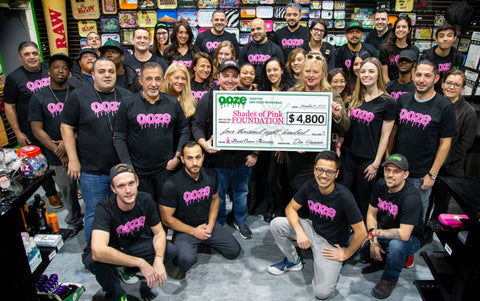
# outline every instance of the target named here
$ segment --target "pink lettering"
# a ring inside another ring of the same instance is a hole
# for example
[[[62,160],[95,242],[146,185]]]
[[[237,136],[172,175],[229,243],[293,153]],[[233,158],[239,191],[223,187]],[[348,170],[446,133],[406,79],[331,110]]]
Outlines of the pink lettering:
[[[198,203],[202,200],[208,199],[210,196],[210,190],[211,190],[210,186],[206,186],[203,188],[201,188],[197,190],[194,190],[190,192],[188,191],[184,192],[183,196],[186,206],[188,206],[196,202]]]
[[[210,41],[209,40],[206,44],[206,46],[208,50],[208,52],[212,52],[216,50],[218,47],[220,43],[219,41],[214,41],[216,42]]]
[[[451,68],[451,62],[443,64],[438,64],[438,68],[439,72],[444,73],[448,72]]]
[[[352,64],[352,61],[350,59],[346,59],[348,60],[345,60],[345,66],[346,66],[348,71],[349,71]]]
[[[423,125],[423,131],[428,125],[432,119],[430,115],[419,113],[417,113],[413,111],[409,111],[405,109],[402,109],[400,113],[400,123],[404,123],[406,124],[411,123],[412,128],[414,126],[421,127],[419,126]]]
[[[375,115],[374,113],[359,109],[359,108],[356,109],[352,108],[350,114],[350,118],[353,120],[361,121],[363,123],[367,122],[367,127],[375,117]]]
[[[133,220],[128,222],[124,225],[122,225],[118,226],[116,230],[117,234],[118,237],[125,236],[133,234],[133,232],[137,232],[141,230],[144,226],[146,217],[144,215]]]
[[[394,219],[395,219],[398,213],[398,206],[390,202],[384,201],[380,198],[378,198],[378,208],[379,210],[388,212],[389,215],[393,215]]]
[[[171,120],[171,115],[167,113],[164,114],[147,114],[149,115],[142,114],[138,114],[137,117],[137,121],[140,126],[142,130],[148,126],[149,128],[152,124],[156,128],[160,126],[160,124],[162,128],[166,125],[167,128]]]
[[[390,65],[397,65],[398,63],[398,61],[399,55],[395,55],[397,56],[391,56],[390,59]]]
[[[308,206],[310,210],[313,214],[318,214],[325,218],[329,218],[333,221],[334,218],[336,214],[336,210],[334,208],[330,208],[327,206],[323,205],[320,203],[316,203],[311,200],[308,200]]]
[[[248,57],[248,61],[253,65],[263,64],[271,57],[270,55],[258,54],[250,54]]]
[[[300,47],[304,44],[304,40],[302,39],[282,39],[282,47],[283,49],[290,48],[296,48]]]
[[[48,77],[46,78],[38,79],[32,82],[27,82],[26,87],[33,93],[49,85],[50,83],[50,77]]]
[[[178,60],[177,62],[177,60],[173,60],[172,63],[179,62],[183,64],[187,69],[190,68],[192,62],[191,60],[187,61]]]
[[[395,100],[399,100],[398,99],[400,95],[408,93],[409,92],[403,91],[399,91],[397,92],[391,92],[391,96],[394,97]]]
[[[48,111],[51,113],[53,119],[57,114],[60,115],[63,110],[64,104],[62,103],[56,103],[58,104],[53,103],[49,103],[47,106]]]
[[[209,91],[191,91],[192,96],[194,97],[197,102]]]
[[[104,112],[106,116],[109,112],[113,117],[115,115],[118,110],[120,103],[121,102],[115,101],[110,101],[112,102],[104,101],[100,103],[98,102],[94,102],[91,104],[91,108],[98,118],[104,114]]]

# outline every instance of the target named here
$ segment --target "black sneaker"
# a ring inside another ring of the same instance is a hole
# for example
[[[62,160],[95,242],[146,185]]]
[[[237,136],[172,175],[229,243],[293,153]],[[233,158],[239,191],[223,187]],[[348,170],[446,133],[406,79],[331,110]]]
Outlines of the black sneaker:
[[[248,226],[246,224],[239,226],[235,223],[234,224],[234,228],[238,230],[239,231],[242,238],[247,239],[251,239],[252,237],[252,233]]]

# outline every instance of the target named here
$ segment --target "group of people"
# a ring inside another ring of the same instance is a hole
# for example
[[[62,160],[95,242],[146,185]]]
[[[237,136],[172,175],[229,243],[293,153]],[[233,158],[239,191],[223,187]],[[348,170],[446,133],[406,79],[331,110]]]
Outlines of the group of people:
[[[448,24],[435,31],[436,46],[421,54],[411,41],[411,20],[400,16],[392,27],[388,22],[388,12],[380,10],[375,13],[375,28],[362,43],[363,31],[361,22],[351,21],[346,28],[347,44],[337,48],[323,40],[327,33],[326,21],[315,19],[308,28],[300,26],[301,6],[291,2],[286,7],[286,26],[267,39],[265,22],[257,17],[251,24],[252,41],[241,48],[235,36],[225,31],[226,15],[219,9],[212,14],[212,29],[200,33],[194,44],[192,30],[186,21],[176,21],[171,34],[166,24],[157,23],[152,48],[149,32],[141,28],[135,30],[132,40],[134,54],[126,57],[120,42],[108,41],[101,45],[98,33],[89,33],[86,45],[74,60],[63,54],[52,54],[48,63],[42,63],[37,45],[32,42],[22,42],[17,50],[22,66],[7,76],[5,87],[5,112],[19,143],[40,145],[56,175],[44,187],[52,208],[66,206],[71,238],[84,228],[87,245],[83,257],[86,267],[95,273],[109,300],[124,300],[125,294],[118,280],[118,273],[125,282],[136,281],[131,268],[139,268],[150,287],[164,284],[167,279],[164,264],[170,262],[183,275],[196,263],[198,245],[210,246],[228,259],[238,258],[241,245],[224,226],[228,222],[246,240],[253,236],[246,219],[253,206],[246,197],[253,194],[267,203],[264,220],[270,223],[275,241],[285,258],[269,267],[268,272],[275,275],[303,269],[303,259],[297,254],[292,237],[300,248],[312,250],[314,261],[313,289],[316,297],[326,299],[333,293],[342,264],[359,250],[373,261],[385,262],[384,273],[371,294],[379,299],[388,297],[397,283],[402,267],[413,265],[413,255],[425,240],[423,232],[426,223],[448,209],[449,196],[441,182],[436,181],[439,175],[464,176],[464,156],[472,144],[476,128],[476,113],[462,96],[466,82],[460,53],[452,46],[456,36],[454,28]],[[219,150],[213,146],[213,92],[217,91],[286,91],[331,92],[332,150],[320,152],[272,152]],[[77,195],[77,180],[85,203],[85,211],[82,217]],[[227,216],[226,205],[228,197],[233,201],[233,216]],[[166,227],[174,231],[171,242],[166,240]],[[55,182],[62,192],[62,202],[56,195]],[[429,212],[429,203],[435,203],[433,214]]]

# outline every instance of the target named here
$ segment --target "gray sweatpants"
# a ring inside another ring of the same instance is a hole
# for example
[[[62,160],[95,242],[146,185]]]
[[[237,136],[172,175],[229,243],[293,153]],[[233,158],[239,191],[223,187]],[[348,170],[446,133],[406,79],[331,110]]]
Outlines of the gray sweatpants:
[[[326,259],[321,252],[325,247],[334,248],[328,241],[314,231],[311,220],[299,218],[299,223],[311,241],[311,247],[313,255],[314,271],[314,276],[312,282],[313,290],[316,297],[320,299],[327,299],[335,290],[336,284],[342,264],[342,262]],[[298,259],[298,254],[291,240],[296,238],[296,234],[286,217],[276,217],[271,223],[270,228],[276,243],[282,252],[290,262],[296,262]]]
[[[80,227],[83,223],[83,218],[81,214],[81,208],[79,204],[77,192],[77,181],[68,176],[68,168],[61,166],[49,166],[50,169],[54,170],[56,175],[53,178],[55,182],[59,188],[62,195],[62,202],[68,212],[68,213],[64,221],[72,228]]]

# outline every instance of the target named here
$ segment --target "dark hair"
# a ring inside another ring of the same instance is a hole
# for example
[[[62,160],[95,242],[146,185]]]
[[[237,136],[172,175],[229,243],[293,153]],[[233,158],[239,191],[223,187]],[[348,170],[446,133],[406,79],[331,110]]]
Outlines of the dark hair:
[[[346,73],[346,77],[347,85],[346,83],[347,94],[352,95],[354,91],[357,78],[353,70],[353,66],[356,59],[357,58],[364,60],[370,57],[373,57],[371,53],[365,50],[360,50],[354,54],[353,59],[352,57],[351,67]]]
[[[327,36],[328,32],[328,30],[326,22],[321,18],[316,18],[318,19],[313,19],[309,28],[308,33],[308,41],[310,41],[311,37],[310,31],[318,24],[324,25],[323,26],[325,30],[324,35],[325,38]]]
[[[318,153],[315,158],[315,166],[319,160],[321,160],[334,161],[335,163],[336,169],[338,170],[340,166],[340,160],[338,156],[337,156],[335,152],[327,150],[328,151],[323,151]]]
[[[433,67],[433,71],[435,76],[439,74],[438,67],[436,64],[431,61],[427,59],[421,59],[417,64],[415,67],[415,71],[417,70],[418,66],[423,64],[424,65],[428,65]]]
[[[100,61],[108,61],[113,63],[115,67],[115,63],[110,58],[104,57],[103,56],[99,58],[93,63],[92,68],[92,72],[96,71],[95,70],[96,63]]]
[[[152,53],[156,53],[159,52],[160,46],[160,45],[156,37],[157,31],[160,29],[165,29],[167,32],[167,37],[165,45],[168,45],[169,43],[170,37],[170,33],[166,24],[162,23],[157,23],[156,27],[155,28],[153,45],[152,46]],[[164,25],[166,26],[163,26]]]
[[[187,148],[192,148],[198,145],[202,150],[203,152],[203,150],[200,145],[200,144],[195,141],[191,140],[186,142],[182,145],[181,151],[182,149],[182,155],[183,157],[184,149]]]
[[[380,8],[376,10],[375,13],[375,14],[382,13],[387,13],[388,16],[389,14],[388,10],[387,10],[384,8]]]
[[[261,73],[260,83],[261,91],[272,91],[272,83],[268,78],[266,68],[267,70],[267,66],[270,62],[277,61],[280,66],[280,70],[283,70],[280,81],[279,88],[281,91],[285,91],[294,86],[295,85],[295,81],[293,77],[289,71],[285,67],[283,63],[279,58],[275,57],[271,57],[271,58],[267,60],[263,66]]]
[[[411,44],[411,34],[412,26],[410,17],[406,15],[402,15],[398,17],[398,18],[395,22],[391,33],[387,42],[385,42],[384,46],[387,50],[388,56],[390,58],[394,55],[397,38],[395,32],[397,25],[401,20],[406,21],[409,29],[409,31],[406,38],[406,41],[409,47]]]
[[[442,26],[438,28],[435,34],[435,38],[439,38],[438,37],[439,32],[449,30],[453,30],[455,36],[457,35],[456,32],[455,27],[452,25],[447,23]]]
[[[222,13],[226,18],[226,14],[225,11],[221,10],[223,9],[217,8],[212,14],[212,19],[213,17],[216,13]]]
[[[190,52],[193,53],[194,48],[193,41],[193,34],[192,30],[190,26],[186,20],[181,19],[176,22],[173,28],[172,34],[170,37],[171,44],[165,51],[164,56],[168,64],[169,63],[170,64],[175,57],[176,56],[182,57],[178,51],[179,44],[177,38],[177,36],[181,26],[182,26],[186,29],[187,33],[189,36],[187,43]]]
[[[199,52],[194,54],[192,59],[192,63],[189,69],[189,72],[191,76],[191,81],[194,81],[195,77],[195,73],[194,68],[198,62],[201,58],[207,59],[209,62],[211,67],[211,71],[209,76],[203,84],[207,84],[209,87],[213,87],[213,82],[212,84],[213,76],[213,62],[211,56],[204,52]]]
[[[25,41],[21,43],[20,43],[18,47],[18,54],[21,55],[21,50],[22,52],[23,48],[28,47],[34,47],[38,50],[39,50],[38,46],[35,42],[29,41]]]
[[[340,94],[344,103],[345,103],[348,98],[348,97],[347,78],[342,68],[334,68],[328,72],[327,79],[330,85],[333,78],[334,77],[338,74],[340,74],[344,77],[345,81],[345,87],[341,94]]]
[[[159,68],[163,79],[163,72],[162,68],[158,63],[154,62],[147,62],[141,67],[140,72],[140,79],[143,79],[143,75],[145,70],[150,69],[154,69]]]
[[[463,82],[463,86],[467,85],[466,84],[466,77],[463,71],[458,69],[450,69],[443,77],[443,78],[442,82],[446,82],[447,78],[450,76],[459,76],[461,77]]]

